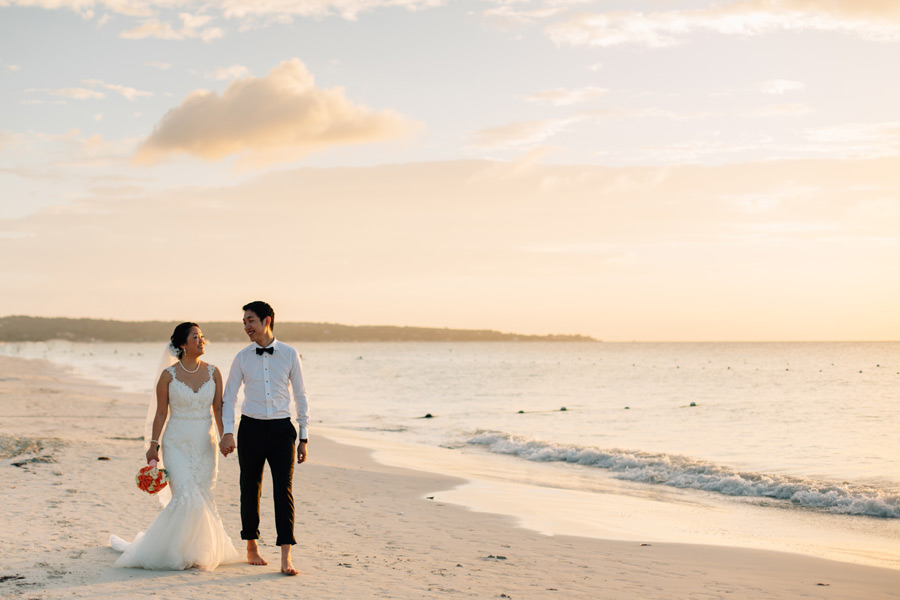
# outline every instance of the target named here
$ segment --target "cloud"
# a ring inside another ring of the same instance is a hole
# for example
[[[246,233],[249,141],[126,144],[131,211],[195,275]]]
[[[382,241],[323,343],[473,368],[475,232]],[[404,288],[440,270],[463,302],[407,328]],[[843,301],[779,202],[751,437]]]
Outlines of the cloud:
[[[33,163],[37,169],[52,178],[52,173],[61,168],[108,167],[113,164],[124,164],[134,147],[135,139],[108,140],[99,134],[85,135],[79,129],[75,128],[61,134],[54,134],[31,132],[26,133],[10,134],[3,150],[8,152],[8,157],[27,161],[34,156],[42,156],[42,162]],[[102,114],[98,113],[92,116],[97,121],[102,120]]]
[[[217,68],[213,76],[216,80],[224,80],[237,79],[247,77],[250,75],[250,71],[244,65],[235,64],[226,68]]]
[[[571,118],[540,120],[517,122],[481,130],[473,135],[472,146],[481,149],[513,149],[537,145],[562,132],[583,119],[582,117],[569,117]]]
[[[816,151],[821,154],[846,158],[869,158],[900,155],[900,121],[892,122],[864,123],[851,123],[808,130],[805,134],[805,138],[811,143]]]
[[[220,28],[214,27],[212,28],[206,28],[200,33],[200,37],[203,41],[208,43],[216,39],[220,39],[224,37],[224,30]]]
[[[217,27],[204,27],[213,17],[206,15],[193,15],[189,13],[179,13],[182,23],[182,29],[176,30],[170,23],[154,19],[147,19],[139,26],[121,33],[119,38],[136,40],[150,37],[168,40],[178,40],[199,38],[206,43],[224,36],[224,31]]]
[[[887,122],[885,123],[857,123],[821,128],[810,131],[807,136],[809,140],[828,143],[835,142],[896,142],[900,137],[900,122]]]
[[[194,15],[187,13],[182,13],[178,16],[183,20],[184,28],[192,31],[202,27],[208,23],[213,18],[208,15]]]
[[[800,103],[786,103],[784,104],[772,105],[748,112],[746,116],[763,118],[774,117],[793,117],[809,115],[812,112],[810,108],[804,104]]]
[[[94,90],[79,88],[66,88],[50,91],[51,94],[80,100],[85,99],[101,99],[105,97],[104,93]]]
[[[563,7],[552,6],[534,9],[521,9],[512,4],[501,4],[501,5],[487,10],[483,13],[490,23],[496,27],[513,27],[532,24],[560,14],[566,11]]]
[[[532,102],[548,102],[557,106],[564,106],[591,101],[608,93],[607,89],[592,86],[575,89],[558,88],[540,91],[526,97],[525,99]]]
[[[243,19],[257,17],[284,17],[288,16],[317,17],[336,15],[348,20],[355,20],[360,13],[386,7],[401,7],[412,11],[444,5],[445,0],[258,0],[250,3],[245,0],[218,0],[215,4],[227,18]]]
[[[153,96],[152,92],[142,91],[123,85],[107,83],[97,79],[90,79],[80,81],[87,87],[54,89],[38,88],[30,88],[25,90],[26,93],[44,92],[54,96],[59,96],[77,100],[96,99],[103,99],[107,95],[100,90],[94,89],[99,87],[119,94],[131,101],[138,97],[149,96]],[[37,104],[42,103],[42,101],[33,101],[29,103]]]
[[[26,93],[44,92],[55,96],[59,96],[78,100],[93,99],[101,99],[106,96],[100,91],[83,88],[65,88],[50,90],[43,88],[30,88],[25,90]],[[42,101],[34,101],[33,103],[42,103]]]
[[[722,195],[724,200],[749,213],[759,213],[770,212],[791,201],[800,200],[805,201],[823,192],[821,187],[810,185],[798,185],[787,182],[774,189],[749,193],[728,194]]]
[[[222,95],[204,90],[194,91],[177,107],[169,111],[137,152],[134,161],[144,164],[156,163],[175,153],[186,153],[208,160],[216,160],[233,155],[244,155],[241,164],[255,167],[270,163],[291,161],[329,147],[396,139],[411,133],[419,126],[392,110],[375,111],[347,100],[342,88],[323,89],[315,86],[314,78],[299,59],[283,62],[263,78],[250,77],[231,82]]]
[[[160,21],[156,19],[150,19],[145,21],[139,26],[121,33],[119,38],[136,40],[151,37],[161,39],[176,40],[182,38],[169,23]]]
[[[760,86],[760,91],[766,94],[775,95],[781,95],[793,91],[799,91],[805,88],[805,84],[798,81],[779,79],[764,81]]]
[[[845,33],[880,42],[900,42],[900,3],[890,0],[817,1],[813,0],[741,0],[717,5],[707,9],[646,12],[614,11],[596,14],[581,14],[547,26],[546,32],[550,39],[560,45],[608,47],[625,44],[638,44],[658,48],[680,44],[691,33],[709,31],[720,34],[746,37],[780,31],[819,31]]]
[[[102,87],[111,91],[113,91],[121,95],[130,101],[134,100],[138,97],[152,96],[154,93],[147,91],[141,91],[134,88],[122,85],[107,83],[97,79],[90,79],[88,80],[82,80],[82,83],[91,87]]]
[[[687,113],[680,113],[652,107],[631,107],[625,108],[617,107],[608,109],[582,110],[566,118],[520,121],[483,129],[473,134],[470,148],[482,150],[520,150],[536,146],[578,124],[590,125],[609,120],[645,119],[666,119],[676,121],[686,121],[708,118],[715,115],[707,112]]]
[[[189,0],[149,0],[142,2],[135,0],[0,0],[0,6],[11,5],[38,7],[50,10],[67,9],[76,12],[87,19],[94,18],[94,8],[102,8],[114,13],[128,16],[150,18],[158,11],[170,9],[174,6],[202,6],[205,11],[216,10],[225,18],[248,22],[263,20],[270,22],[289,22],[292,17],[315,17],[338,16],[352,21],[361,13],[381,8],[401,7],[411,10],[416,10],[443,5],[445,0],[253,0],[212,0],[202,3]],[[138,29],[127,33],[147,37],[160,37],[159,33],[167,34],[167,25],[151,18]],[[183,39],[176,37],[162,37],[164,39]],[[205,22],[194,26],[202,27]]]
[[[117,14],[132,16],[145,17],[151,15],[155,7],[169,7],[174,3],[170,0],[152,0],[148,1],[136,0],[0,0],[0,7],[11,5],[15,6],[36,7],[48,10],[66,9],[74,11],[86,19],[92,19],[95,14],[94,8],[103,8]],[[108,18],[108,14],[100,19],[102,25]]]

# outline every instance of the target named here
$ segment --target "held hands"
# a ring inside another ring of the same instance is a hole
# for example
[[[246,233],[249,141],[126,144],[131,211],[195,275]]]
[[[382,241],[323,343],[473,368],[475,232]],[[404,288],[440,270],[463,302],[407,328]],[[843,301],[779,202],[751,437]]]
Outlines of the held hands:
[[[223,456],[227,457],[231,452],[235,451],[236,447],[233,434],[229,433],[224,435],[219,443],[219,447],[221,452]]]

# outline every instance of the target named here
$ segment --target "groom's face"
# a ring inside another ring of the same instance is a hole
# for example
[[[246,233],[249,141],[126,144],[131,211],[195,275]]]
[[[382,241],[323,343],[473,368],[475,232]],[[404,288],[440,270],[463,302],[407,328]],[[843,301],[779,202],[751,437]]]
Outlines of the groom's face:
[[[244,329],[251,341],[258,342],[265,339],[268,326],[268,319],[261,321],[255,313],[249,310],[244,311],[243,321]]]

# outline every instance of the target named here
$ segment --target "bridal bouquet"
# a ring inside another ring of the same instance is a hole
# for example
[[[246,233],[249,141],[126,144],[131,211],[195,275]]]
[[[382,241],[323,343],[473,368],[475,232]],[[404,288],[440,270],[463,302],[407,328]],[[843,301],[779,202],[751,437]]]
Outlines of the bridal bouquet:
[[[169,479],[166,470],[157,468],[157,463],[154,459],[148,465],[141,468],[135,478],[138,488],[152,495],[162,490],[168,483]]]

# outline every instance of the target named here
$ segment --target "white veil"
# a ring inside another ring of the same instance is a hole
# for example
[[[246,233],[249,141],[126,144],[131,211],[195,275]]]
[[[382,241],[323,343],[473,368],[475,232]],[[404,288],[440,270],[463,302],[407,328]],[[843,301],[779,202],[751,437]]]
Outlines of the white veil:
[[[174,348],[170,342],[164,350],[156,368],[149,393],[148,406],[144,427],[144,439],[148,444],[152,437],[152,430],[157,408],[157,398],[156,393],[157,385],[163,371],[176,363],[178,360],[174,353]],[[156,494],[160,502],[163,506],[167,505],[171,498],[171,491],[167,485],[163,490]],[[161,457],[157,468],[165,468]],[[165,425],[158,436],[161,441],[165,429]]]

